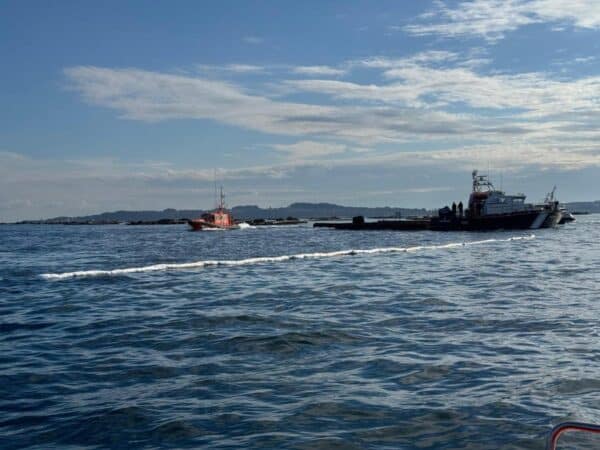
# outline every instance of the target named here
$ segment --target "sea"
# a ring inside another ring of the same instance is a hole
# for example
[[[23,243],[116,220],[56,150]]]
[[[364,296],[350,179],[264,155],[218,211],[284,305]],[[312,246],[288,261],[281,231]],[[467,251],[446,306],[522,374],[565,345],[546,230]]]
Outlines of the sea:
[[[0,447],[4,449],[196,448],[217,449],[544,449],[551,427],[563,421],[600,422],[600,215],[588,215],[555,229],[487,232],[444,232],[344,231],[298,226],[248,227],[235,231],[189,232],[184,225],[142,226],[110,225],[98,226],[8,225],[0,226]],[[600,438],[564,435],[558,448],[600,448]]]

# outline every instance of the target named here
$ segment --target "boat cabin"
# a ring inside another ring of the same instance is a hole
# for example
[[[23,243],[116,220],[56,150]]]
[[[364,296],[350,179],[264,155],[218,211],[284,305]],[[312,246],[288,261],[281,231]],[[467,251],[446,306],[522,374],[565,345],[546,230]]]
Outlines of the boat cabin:
[[[489,194],[480,213],[484,215],[501,214],[507,214],[530,209],[529,205],[525,205],[525,195],[521,194],[513,195],[507,195],[500,191],[491,191]]]
[[[532,210],[532,205],[525,203],[525,194],[507,195],[502,190],[496,190],[486,175],[478,175],[475,170],[472,175],[473,179],[473,189],[469,201],[469,209],[472,215],[476,217],[491,215],[508,214]]]
[[[216,210],[202,215],[202,219],[209,223],[218,227],[229,227],[235,224],[234,223],[231,215],[224,209],[220,208]]]

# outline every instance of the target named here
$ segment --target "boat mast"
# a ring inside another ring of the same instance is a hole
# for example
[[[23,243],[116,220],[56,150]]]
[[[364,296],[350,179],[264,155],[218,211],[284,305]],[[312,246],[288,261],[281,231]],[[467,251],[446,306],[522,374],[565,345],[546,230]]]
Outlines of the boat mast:
[[[556,189],[556,185],[555,185],[552,190],[551,192],[546,195],[545,202],[548,203],[554,202],[554,197]]]
[[[223,193],[223,188],[221,185],[220,190],[220,196],[219,209],[225,209],[225,205],[224,200],[225,197]]]
[[[214,196],[215,206],[218,207],[217,186],[217,177],[216,173],[217,171],[215,167],[214,169]]]

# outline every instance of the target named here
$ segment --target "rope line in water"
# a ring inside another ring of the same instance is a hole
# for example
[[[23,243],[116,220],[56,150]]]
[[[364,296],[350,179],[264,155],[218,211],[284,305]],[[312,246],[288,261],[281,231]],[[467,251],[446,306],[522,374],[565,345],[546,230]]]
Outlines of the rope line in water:
[[[361,255],[369,255],[387,253],[410,253],[422,250],[431,250],[456,248],[477,245],[535,239],[535,234],[525,236],[517,236],[504,239],[490,239],[475,241],[458,242],[435,245],[421,245],[410,247],[388,247],[368,249],[356,249],[288,255],[257,257],[238,260],[206,260],[187,263],[168,263],[137,267],[107,270],[92,270],[57,273],[45,273],[40,276],[47,280],[59,280],[80,277],[109,276],[145,272],[202,268],[213,266],[237,266],[253,264],[285,262],[292,260],[328,258]]]
[[[546,450],[556,450],[556,446],[559,438],[563,433],[571,431],[577,431],[595,433],[600,434],[600,425],[590,424],[578,422],[564,422],[555,426],[552,430],[547,443]]]

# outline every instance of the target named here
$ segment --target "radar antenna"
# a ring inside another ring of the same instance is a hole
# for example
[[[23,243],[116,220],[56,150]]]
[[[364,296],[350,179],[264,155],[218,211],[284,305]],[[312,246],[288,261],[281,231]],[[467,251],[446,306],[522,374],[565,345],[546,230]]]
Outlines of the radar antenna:
[[[555,185],[552,190],[552,191],[547,194],[546,197],[545,202],[547,203],[554,202],[555,193],[556,189],[556,185]]]
[[[483,192],[484,190],[489,191],[494,191],[495,189],[493,185],[489,180],[488,175],[478,175],[478,170],[473,170],[472,174],[473,180],[473,192]]]

